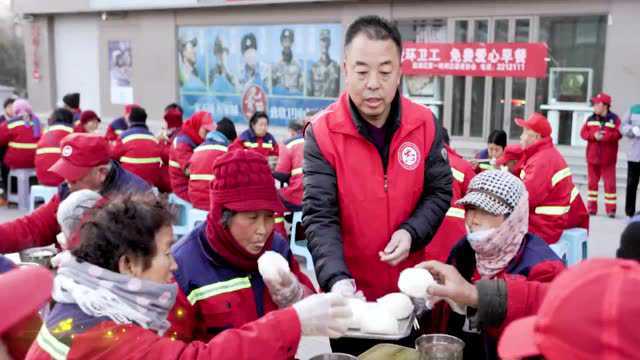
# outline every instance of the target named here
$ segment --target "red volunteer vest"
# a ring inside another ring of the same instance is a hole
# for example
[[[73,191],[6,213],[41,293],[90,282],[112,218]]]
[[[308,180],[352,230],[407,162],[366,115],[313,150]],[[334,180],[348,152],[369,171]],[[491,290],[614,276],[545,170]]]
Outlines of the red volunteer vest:
[[[386,173],[380,156],[375,146],[359,133],[352,118],[347,95],[343,94],[338,101],[326,109],[313,123],[313,130],[321,153],[336,172],[337,182],[337,193],[340,210],[341,232],[344,250],[344,259],[357,284],[370,301],[389,293],[398,291],[397,282],[400,271],[425,259],[422,251],[415,252],[407,259],[395,267],[380,261],[378,252],[383,250],[398,227],[411,216],[421,197],[424,182],[425,162],[431,148],[435,132],[433,115],[428,109],[401,96],[401,124],[392,137]]]

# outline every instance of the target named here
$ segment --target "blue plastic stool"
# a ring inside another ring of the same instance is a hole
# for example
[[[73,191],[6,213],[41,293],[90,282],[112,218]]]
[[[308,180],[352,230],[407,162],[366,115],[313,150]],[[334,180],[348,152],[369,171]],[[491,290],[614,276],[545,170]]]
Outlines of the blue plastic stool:
[[[558,255],[566,266],[570,266],[569,255],[569,244],[566,240],[560,239],[559,241],[554,244],[549,245],[552,250]]]
[[[172,192],[168,198],[168,202],[178,210],[175,222],[173,226],[174,237],[178,238],[178,239],[185,235],[190,231],[189,226],[188,220],[189,216],[189,211],[193,208],[190,203],[180,198]]]
[[[313,260],[307,246],[307,241],[302,241],[296,242],[296,232],[298,223],[302,223],[302,212],[294,212],[293,214],[290,235],[290,247],[293,254],[305,258],[305,267],[309,272],[313,272],[314,270]]]
[[[197,226],[205,221],[209,212],[202,210],[194,208],[192,208],[188,213],[188,220],[189,232],[191,231]]]
[[[47,202],[57,193],[58,189],[57,187],[48,186],[40,185],[32,185],[30,191],[29,212],[33,212],[36,208],[42,204]]]
[[[572,228],[564,231],[562,235],[560,240],[567,242],[569,250],[568,251],[568,257],[570,265],[576,264],[583,260],[587,259],[588,251],[588,233],[586,229],[580,228]]]
[[[27,169],[11,169],[8,176],[8,183],[7,187],[8,191],[7,198],[8,202],[16,203],[19,209],[24,210],[28,210],[30,207],[29,200],[30,202],[30,190],[31,184],[37,184],[37,179],[35,169],[31,168]]]

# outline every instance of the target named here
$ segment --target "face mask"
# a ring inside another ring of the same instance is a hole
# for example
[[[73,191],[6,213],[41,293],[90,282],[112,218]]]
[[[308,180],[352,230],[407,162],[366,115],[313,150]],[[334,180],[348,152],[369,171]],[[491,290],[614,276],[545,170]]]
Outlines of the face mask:
[[[491,234],[496,230],[492,228],[490,229],[486,229],[480,230],[473,232],[469,231],[467,235],[467,238],[470,243],[481,241],[485,239],[491,235]]]

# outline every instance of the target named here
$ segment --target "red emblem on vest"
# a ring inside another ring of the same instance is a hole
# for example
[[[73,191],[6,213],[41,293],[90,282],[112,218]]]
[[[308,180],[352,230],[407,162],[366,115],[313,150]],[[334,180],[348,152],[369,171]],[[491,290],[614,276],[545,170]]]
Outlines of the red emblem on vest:
[[[415,144],[410,142],[404,142],[400,147],[398,151],[398,160],[401,166],[406,170],[410,171],[414,170],[419,166],[421,158],[420,152]]]

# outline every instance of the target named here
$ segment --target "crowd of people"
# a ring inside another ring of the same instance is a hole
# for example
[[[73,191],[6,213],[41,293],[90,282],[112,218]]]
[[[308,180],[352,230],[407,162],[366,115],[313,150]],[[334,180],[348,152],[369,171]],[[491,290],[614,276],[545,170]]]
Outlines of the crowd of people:
[[[102,120],[94,111],[80,109],[80,94],[67,94],[44,124],[25,99],[6,100],[0,125],[3,184],[7,187],[6,174],[15,169],[35,169],[39,184],[58,187],[52,199],[25,216],[0,224],[0,255],[53,244],[59,252],[51,261],[51,272],[38,266],[14,264],[0,256],[0,359],[292,359],[303,336],[329,336],[332,351],[359,355],[382,341],[345,337],[353,315],[348,298],[374,300],[397,290],[401,271],[414,267],[427,269],[436,280],[420,300],[430,309],[417,315],[421,327],[396,343],[410,347],[421,333],[447,333],[463,340],[467,359],[566,358],[633,358],[639,349],[640,333],[633,330],[640,308],[632,299],[640,280],[640,219],[632,218],[622,237],[616,259],[588,260],[569,269],[552,248],[566,229],[589,228],[589,215],[596,214],[598,178],[604,177],[606,214],[615,214],[615,164],[620,136],[640,137],[639,110],[628,115],[623,124],[610,110],[611,97],[601,93],[593,99],[594,113],[582,130],[589,161],[589,200],[587,209],[573,180],[569,166],[552,141],[550,122],[539,112],[515,122],[523,129],[519,144],[507,144],[507,133],[498,129],[490,134],[487,149],[468,161],[458,154],[430,110],[409,100],[400,93],[402,41],[397,27],[381,17],[361,16],[345,32],[345,92],[327,108],[289,124],[289,139],[279,144],[269,130],[269,115],[259,111],[251,116],[248,129],[238,135],[233,121],[198,110],[185,120],[182,108],[174,103],[165,107],[162,134],[154,135],[147,125],[147,111],[138,104],[126,105],[123,116],[110,122],[104,135],[96,133]],[[319,287],[301,269],[291,250],[284,219],[300,211]],[[176,242],[173,232],[174,212],[166,197],[171,193],[207,213],[206,220]],[[259,259],[268,253],[283,259],[286,265],[267,277],[259,268]]]

